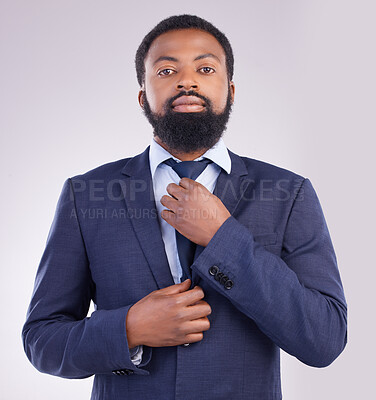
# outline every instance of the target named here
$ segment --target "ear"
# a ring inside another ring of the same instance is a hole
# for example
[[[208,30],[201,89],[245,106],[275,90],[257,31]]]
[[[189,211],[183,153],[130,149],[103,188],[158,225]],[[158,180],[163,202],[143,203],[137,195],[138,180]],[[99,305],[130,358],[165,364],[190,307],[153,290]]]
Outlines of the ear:
[[[144,86],[143,84],[138,94],[138,100],[139,104],[142,109],[144,108],[144,101],[145,91]]]
[[[235,89],[235,85],[233,81],[230,81],[229,83],[229,87],[231,98],[231,102],[234,103]]]

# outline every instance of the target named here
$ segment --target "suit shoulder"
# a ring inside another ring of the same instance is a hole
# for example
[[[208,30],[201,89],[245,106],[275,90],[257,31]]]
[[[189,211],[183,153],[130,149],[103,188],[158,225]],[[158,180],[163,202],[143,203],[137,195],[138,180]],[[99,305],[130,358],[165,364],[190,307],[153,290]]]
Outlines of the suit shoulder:
[[[268,179],[280,179],[297,180],[301,181],[305,180],[305,177],[287,169],[259,160],[247,157],[240,156],[246,167],[249,173],[255,174],[261,179],[263,178]]]
[[[127,157],[129,158],[125,158],[103,164],[81,174],[76,175],[71,177],[71,180],[80,180],[101,179],[110,179],[116,177],[120,175],[122,170],[127,163],[132,157]]]

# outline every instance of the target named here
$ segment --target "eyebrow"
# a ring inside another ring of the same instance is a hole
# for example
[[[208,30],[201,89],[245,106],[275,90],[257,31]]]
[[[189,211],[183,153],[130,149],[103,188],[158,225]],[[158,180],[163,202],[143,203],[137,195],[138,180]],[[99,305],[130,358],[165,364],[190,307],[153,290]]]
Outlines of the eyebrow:
[[[195,61],[206,58],[214,58],[220,62],[220,59],[215,55],[211,53],[206,53],[196,57],[194,60]],[[169,61],[178,62],[179,60],[174,57],[166,56],[160,56],[153,64],[153,65],[157,64],[160,61],[166,60]]]
[[[214,58],[218,60],[220,63],[220,59],[215,55],[211,53],[205,53],[207,54],[198,55],[200,56],[196,57],[194,61],[199,60],[205,58]]]

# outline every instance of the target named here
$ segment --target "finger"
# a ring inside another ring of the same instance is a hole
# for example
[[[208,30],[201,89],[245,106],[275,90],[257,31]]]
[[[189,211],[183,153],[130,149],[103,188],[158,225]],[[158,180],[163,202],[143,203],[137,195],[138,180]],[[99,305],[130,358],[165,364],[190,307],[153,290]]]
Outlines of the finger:
[[[188,311],[187,318],[190,320],[199,320],[205,318],[209,315],[210,315],[212,311],[210,306],[206,303],[207,304],[202,304],[191,306],[186,307],[187,313]]]
[[[174,183],[171,183],[167,185],[166,189],[168,193],[172,196],[177,199],[179,199],[182,197],[184,189],[180,186],[179,186]]]
[[[186,335],[185,338],[184,343],[192,343],[200,341],[203,339],[203,333],[201,332],[199,333],[194,333]]]
[[[191,304],[191,306],[200,305],[204,304],[207,305],[209,304],[204,300],[200,299],[202,300],[200,300],[193,304]]]
[[[180,283],[172,285],[169,286],[159,290],[159,292],[162,292],[166,294],[175,294],[184,292],[189,289],[191,284],[191,280],[190,279],[186,279],[186,280]]]
[[[163,195],[160,200],[160,203],[167,208],[172,211],[176,211],[176,210],[178,206],[178,200],[171,197],[167,195]]]
[[[200,300],[195,303],[196,304],[209,304],[204,300]]]
[[[169,210],[162,210],[161,215],[162,218],[173,227],[175,228],[176,224],[176,217],[175,213]]]
[[[202,289],[198,286],[196,286],[196,287],[190,290],[184,292],[177,295],[179,297],[178,300],[183,306],[190,306],[200,300],[204,297],[204,293]]]
[[[187,329],[186,334],[195,333],[206,331],[210,329],[210,322],[207,318],[203,318],[201,319],[197,319],[193,321],[189,321],[184,328]]]
[[[182,188],[188,189],[193,188],[195,184],[199,184],[197,182],[191,179],[184,177],[185,178],[181,178],[181,180],[179,182],[179,186],[184,187]]]
[[[206,317],[202,317],[204,318],[200,318],[193,321],[191,321],[192,327],[192,333],[196,333],[196,331],[197,329],[197,332],[206,331],[210,329],[210,324],[211,326],[209,319]]]

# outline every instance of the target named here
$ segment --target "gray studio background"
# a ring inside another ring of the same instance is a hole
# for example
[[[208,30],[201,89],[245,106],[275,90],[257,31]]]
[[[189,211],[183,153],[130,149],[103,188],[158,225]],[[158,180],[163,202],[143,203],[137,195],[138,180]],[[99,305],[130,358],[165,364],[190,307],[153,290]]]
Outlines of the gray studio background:
[[[236,96],[234,111],[224,139],[227,146],[239,154],[263,160],[291,170],[310,178],[319,196],[334,244],[348,304],[348,344],[343,354],[327,368],[319,369],[306,366],[282,351],[282,388],[285,399],[294,400],[371,398],[373,392],[374,372],[375,303],[374,299],[375,263],[374,259],[375,193],[374,173],[375,97],[375,8],[372,1],[320,0],[253,0],[169,2],[110,0],[0,0],[0,70],[1,186],[0,263],[1,273],[0,306],[1,325],[0,336],[0,400],[89,399],[92,380],[67,380],[38,373],[31,365],[22,351],[21,333],[37,267],[43,251],[59,195],[65,178],[84,172],[101,164],[141,153],[151,140],[151,130],[137,103],[138,86],[134,66],[134,54],[144,35],[160,20],[173,14],[190,13],[199,15],[212,22],[228,36],[234,48]]]

